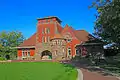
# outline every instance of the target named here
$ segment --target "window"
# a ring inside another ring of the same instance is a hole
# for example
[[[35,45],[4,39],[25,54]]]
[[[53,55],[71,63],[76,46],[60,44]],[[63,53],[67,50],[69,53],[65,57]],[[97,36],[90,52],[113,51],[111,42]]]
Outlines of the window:
[[[55,45],[57,45],[57,39],[55,42]]]
[[[24,51],[22,51],[22,57],[25,57]]]
[[[44,29],[42,29],[42,34],[44,34]]]
[[[42,40],[43,43],[45,40],[43,35]]]
[[[47,34],[49,34],[50,33],[50,29],[48,27],[47,29]]]
[[[30,57],[30,50],[28,49],[23,49],[22,52],[22,58],[25,58]]]
[[[68,55],[71,55],[71,48],[68,48]]]
[[[50,29],[49,28],[45,28],[45,33],[48,34],[50,33]]]
[[[60,44],[61,46],[63,42],[61,40]]]
[[[79,54],[79,50],[76,49],[76,54],[78,55]]]
[[[71,39],[68,39],[67,42],[71,42]]]
[[[30,52],[28,52],[27,56],[30,57]]]
[[[59,39],[57,43],[58,43],[59,46],[60,44],[60,40]]]

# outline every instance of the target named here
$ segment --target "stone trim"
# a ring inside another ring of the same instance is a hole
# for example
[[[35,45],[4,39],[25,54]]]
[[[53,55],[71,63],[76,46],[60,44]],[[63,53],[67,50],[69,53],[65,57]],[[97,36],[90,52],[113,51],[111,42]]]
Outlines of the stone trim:
[[[78,73],[77,80],[83,80],[83,74],[81,70],[79,69],[77,69]]]
[[[25,46],[23,47],[15,47],[19,49],[22,48],[35,48],[35,46]]]

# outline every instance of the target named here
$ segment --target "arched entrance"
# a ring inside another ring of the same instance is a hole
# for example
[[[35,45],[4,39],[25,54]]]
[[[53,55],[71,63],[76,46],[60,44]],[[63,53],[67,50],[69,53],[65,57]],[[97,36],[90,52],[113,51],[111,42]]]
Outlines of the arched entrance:
[[[52,53],[50,51],[46,50],[42,52],[41,55],[41,59],[44,60],[51,60],[52,58]]]

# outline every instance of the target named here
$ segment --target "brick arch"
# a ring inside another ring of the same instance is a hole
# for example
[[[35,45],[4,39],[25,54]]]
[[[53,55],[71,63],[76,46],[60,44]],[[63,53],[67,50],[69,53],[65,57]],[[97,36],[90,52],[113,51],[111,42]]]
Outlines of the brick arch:
[[[47,50],[45,50],[41,52],[41,59],[47,60],[48,59],[52,59],[52,55],[51,51]]]

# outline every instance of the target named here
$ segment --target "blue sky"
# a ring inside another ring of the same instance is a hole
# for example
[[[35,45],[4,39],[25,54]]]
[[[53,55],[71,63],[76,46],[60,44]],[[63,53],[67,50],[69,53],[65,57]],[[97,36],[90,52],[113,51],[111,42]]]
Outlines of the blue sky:
[[[36,32],[36,24],[37,22],[36,18],[40,18],[48,16],[57,16],[63,21],[62,24],[63,28],[64,27],[66,23],[67,24],[71,26],[75,29],[83,29],[89,32],[89,33],[93,33],[94,29],[93,26],[94,28],[95,15],[94,17],[95,11],[94,9],[88,9],[88,6],[92,4],[93,0],[0,0],[0,31],[8,31],[17,30],[21,31],[26,38],[30,37],[32,34]]]

